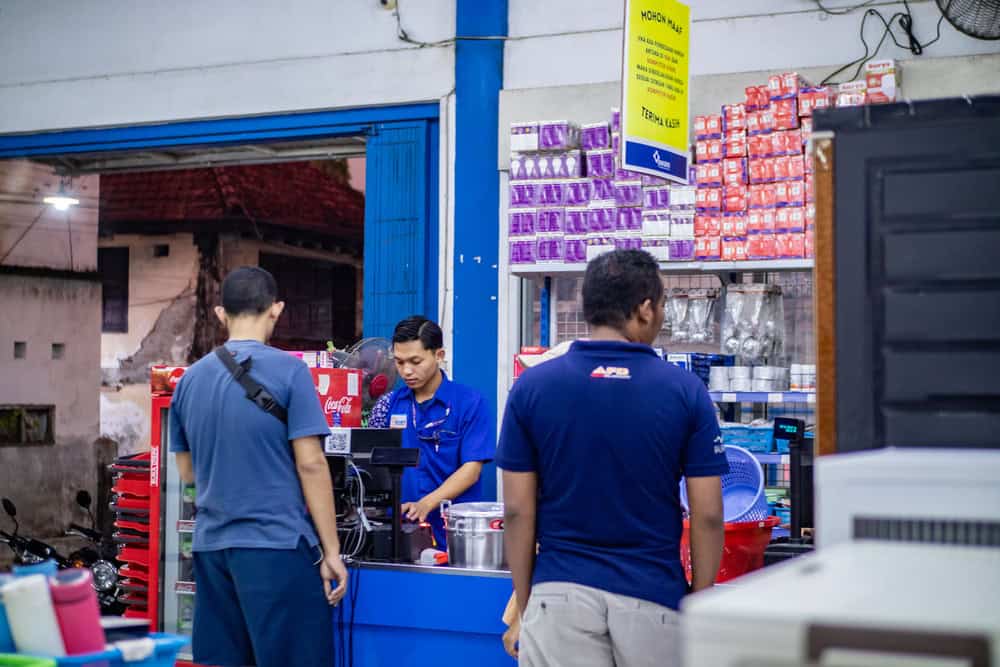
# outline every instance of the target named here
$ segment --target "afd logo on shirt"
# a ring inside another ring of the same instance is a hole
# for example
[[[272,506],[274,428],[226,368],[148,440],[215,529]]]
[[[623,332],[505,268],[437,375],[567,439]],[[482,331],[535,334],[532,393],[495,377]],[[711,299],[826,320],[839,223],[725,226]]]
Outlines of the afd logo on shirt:
[[[721,435],[715,437],[713,450],[715,454],[725,454],[725,447],[723,443],[723,440]]]
[[[590,375],[591,378],[629,380],[631,379],[630,369],[623,367],[601,366],[595,368]]]

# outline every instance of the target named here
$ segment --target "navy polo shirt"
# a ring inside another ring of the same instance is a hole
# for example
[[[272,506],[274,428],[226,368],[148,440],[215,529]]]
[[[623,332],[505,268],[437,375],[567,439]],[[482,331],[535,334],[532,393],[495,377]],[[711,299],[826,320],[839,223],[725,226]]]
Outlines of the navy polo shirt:
[[[566,354],[528,370],[515,382],[506,406],[497,455],[498,466],[507,471],[538,473],[537,539],[539,546],[533,582],[570,582],[653,602],[675,609],[688,588],[678,553],[683,526],[678,484],[682,476],[718,476],[728,471],[714,407],[702,381],[692,373],[663,362],[649,346],[622,342],[576,341]]]
[[[170,452],[191,452],[196,486],[197,515],[193,547],[196,552],[236,548],[296,549],[301,537],[314,547],[319,541],[308,512],[297,471],[290,439],[330,434],[308,366],[290,354],[252,340],[226,342],[226,348],[235,353],[238,363],[252,357],[251,377],[266,388],[288,412],[288,426],[247,399],[244,391],[214,353],[206,356],[186,370],[173,395],[169,417]]]
[[[421,449],[419,467],[405,469],[402,484],[402,502],[415,502],[437,489],[462,465],[469,462],[490,462],[494,457],[496,448],[491,436],[491,417],[480,394],[473,388],[451,381],[442,370],[442,382],[432,399],[416,404],[412,389],[404,386],[376,404],[368,425],[374,428],[402,428],[402,446]],[[427,517],[439,546],[444,549],[446,537],[439,510],[435,510]],[[482,501],[482,483],[480,478],[452,503]]]

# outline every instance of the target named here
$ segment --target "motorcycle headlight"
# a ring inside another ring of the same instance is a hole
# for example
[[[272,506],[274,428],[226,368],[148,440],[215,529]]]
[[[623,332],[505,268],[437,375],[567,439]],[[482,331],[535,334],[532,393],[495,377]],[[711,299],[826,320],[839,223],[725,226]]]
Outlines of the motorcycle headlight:
[[[91,569],[94,582],[94,587],[97,591],[106,592],[114,588],[117,582],[118,576],[117,570],[113,564],[107,561],[101,560],[94,563]]]

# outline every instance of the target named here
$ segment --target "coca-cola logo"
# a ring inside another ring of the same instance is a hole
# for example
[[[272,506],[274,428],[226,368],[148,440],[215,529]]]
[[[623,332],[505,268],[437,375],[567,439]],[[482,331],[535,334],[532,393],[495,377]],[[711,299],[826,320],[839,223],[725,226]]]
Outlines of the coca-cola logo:
[[[324,412],[327,414],[339,413],[343,415],[351,413],[352,403],[352,397],[344,396],[338,399],[335,399],[331,397],[326,399],[324,406]]]

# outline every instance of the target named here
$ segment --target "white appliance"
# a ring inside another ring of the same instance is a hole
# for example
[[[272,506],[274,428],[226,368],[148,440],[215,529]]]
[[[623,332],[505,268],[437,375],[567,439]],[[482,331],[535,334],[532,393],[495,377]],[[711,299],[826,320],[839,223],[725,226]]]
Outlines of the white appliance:
[[[817,457],[815,461],[815,492],[816,544],[819,549],[857,539],[964,544],[1000,547],[1000,450],[918,449],[887,449]],[[997,562],[1000,567],[1000,549]]]
[[[842,543],[741,578],[738,585],[706,591],[686,598],[682,605],[681,624],[684,640],[684,665],[690,667],[794,667],[808,665],[884,667],[984,667],[1000,665],[1000,548],[863,541]]]

